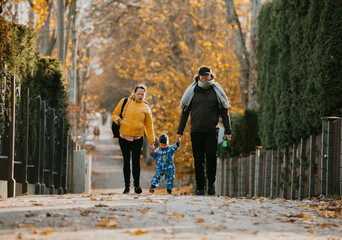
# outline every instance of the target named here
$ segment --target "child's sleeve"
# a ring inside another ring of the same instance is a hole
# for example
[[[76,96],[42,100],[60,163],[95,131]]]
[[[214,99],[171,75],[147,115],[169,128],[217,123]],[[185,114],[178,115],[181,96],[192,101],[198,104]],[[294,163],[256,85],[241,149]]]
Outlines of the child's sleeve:
[[[158,157],[158,151],[159,153],[158,149],[159,151],[159,147],[158,147],[152,155],[151,153],[150,157],[153,159],[157,159]]]
[[[176,143],[170,147],[170,149],[172,153],[172,154],[176,152],[180,146],[179,142]]]

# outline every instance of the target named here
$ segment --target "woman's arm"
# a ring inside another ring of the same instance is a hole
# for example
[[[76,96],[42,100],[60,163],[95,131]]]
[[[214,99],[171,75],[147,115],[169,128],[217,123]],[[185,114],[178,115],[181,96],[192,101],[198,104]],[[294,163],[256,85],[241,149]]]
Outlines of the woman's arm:
[[[150,144],[154,144],[155,135],[154,134],[153,126],[153,122],[151,110],[149,106],[147,106],[148,110],[145,115],[145,119],[144,124],[145,131]],[[151,149],[151,146],[150,147]]]
[[[114,110],[112,114],[112,118],[114,122],[118,125],[119,125],[121,120],[122,120],[119,115],[120,115],[122,106],[125,98],[124,98],[120,100],[118,104]]]

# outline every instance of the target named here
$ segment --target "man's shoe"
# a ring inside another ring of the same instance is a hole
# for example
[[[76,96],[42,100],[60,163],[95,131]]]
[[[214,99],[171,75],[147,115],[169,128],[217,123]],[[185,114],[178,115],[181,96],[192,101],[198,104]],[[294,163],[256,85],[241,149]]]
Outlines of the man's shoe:
[[[208,195],[215,195],[215,188],[214,184],[209,184],[208,189]]]
[[[202,189],[197,189],[196,191],[196,195],[204,195],[204,190]]]
[[[123,190],[123,194],[128,194],[130,190],[130,188],[129,187],[125,187],[124,192]]]
[[[138,186],[136,187],[135,188],[135,193],[137,194],[141,194],[142,193],[142,189]]]
[[[172,194],[172,190],[171,189],[167,189],[167,194],[173,195]]]

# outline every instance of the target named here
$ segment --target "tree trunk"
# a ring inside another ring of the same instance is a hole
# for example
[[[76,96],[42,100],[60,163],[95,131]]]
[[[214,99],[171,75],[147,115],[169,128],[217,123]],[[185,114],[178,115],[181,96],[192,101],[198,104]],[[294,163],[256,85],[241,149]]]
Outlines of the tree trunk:
[[[63,66],[65,62],[64,53],[64,0],[57,0],[57,57],[63,64]]]
[[[68,16],[67,18],[68,22],[66,30],[66,34],[64,50],[64,58],[66,57],[67,53],[67,52],[69,41],[70,30],[71,22],[73,22],[72,18],[73,19],[76,18],[76,12],[77,0],[72,0],[72,2],[70,6]],[[65,59],[64,60],[65,62]]]
[[[40,31],[39,50],[41,55],[48,56],[49,43],[50,37],[49,39],[50,26],[51,14],[52,10],[52,6],[53,2],[52,1],[48,1],[47,3],[48,5],[48,9],[49,13],[46,18]]]
[[[256,46],[258,19],[258,14],[260,10],[260,0],[251,0],[251,22],[250,43],[249,55],[250,69],[250,76],[248,86],[248,101],[247,108],[250,109],[254,109],[258,108],[257,89],[257,84],[256,82],[257,78],[257,74],[255,69],[256,63]]]
[[[75,104],[76,100],[75,92],[76,76],[76,69],[77,61],[76,63],[77,51],[77,33],[76,22],[77,16],[76,11],[72,20],[73,27],[72,28],[72,48],[71,50],[72,54],[71,61],[70,80],[70,96],[69,100],[71,104]]]
[[[248,86],[250,74],[250,70],[249,55],[246,48],[245,39],[241,29],[241,26],[233,4],[232,0],[225,0],[226,10],[227,11],[228,23],[230,23],[232,27],[233,37],[236,49],[235,50],[238,59],[240,70],[240,75],[239,79],[240,87],[240,91],[244,110],[248,105]]]

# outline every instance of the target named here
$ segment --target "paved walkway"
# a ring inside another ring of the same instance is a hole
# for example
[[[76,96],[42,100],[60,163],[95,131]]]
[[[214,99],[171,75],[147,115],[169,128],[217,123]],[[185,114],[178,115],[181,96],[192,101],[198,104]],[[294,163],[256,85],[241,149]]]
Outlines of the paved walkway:
[[[253,198],[255,199],[183,195],[166,195],[163,188],[156,194],[149,194],[148,189],[153,172],[153,168],[143,167],[141,184],[143,188],[143,194],[139,195],[133,194],[123,195],[122,160],[118,146],[112,139],[108,128],[101,127],[101,138],[97,142],[97,149],[94,155],[92,181],[93,187],[91,195],[80,194],[19,196],[14,198],[0,199],[0,240],[25,239],[64,239],[88,239],[92,240],[101,239],[186,239],[202,240],[251,239],[281,239],[285,240],[294,239],[323,239],[328,240],[341,239],[342,235],[342,200],[327,201],[320,199],[297,201],[278,199]]]
[[[100,139],[95,141],[96,146],[96,150],[93,154],[92,165],[92,193],[122,193],[124,188],[123,167],[123,161],[121,151],[117,139],[113,139],[110,127],[110,120],[105,126],[100,125]],[[155,165],[149,166],[146,165],[143,159],[141,159],[141,165],[142,169],[140,179],[140,183],[144,193],[148,192],[148,191],[154,172]],[[131,192],[134,192],[133,185],[133,179],[131,175]],[[163,179],[159,187],[161,188],[165,186],[164,180]]]

